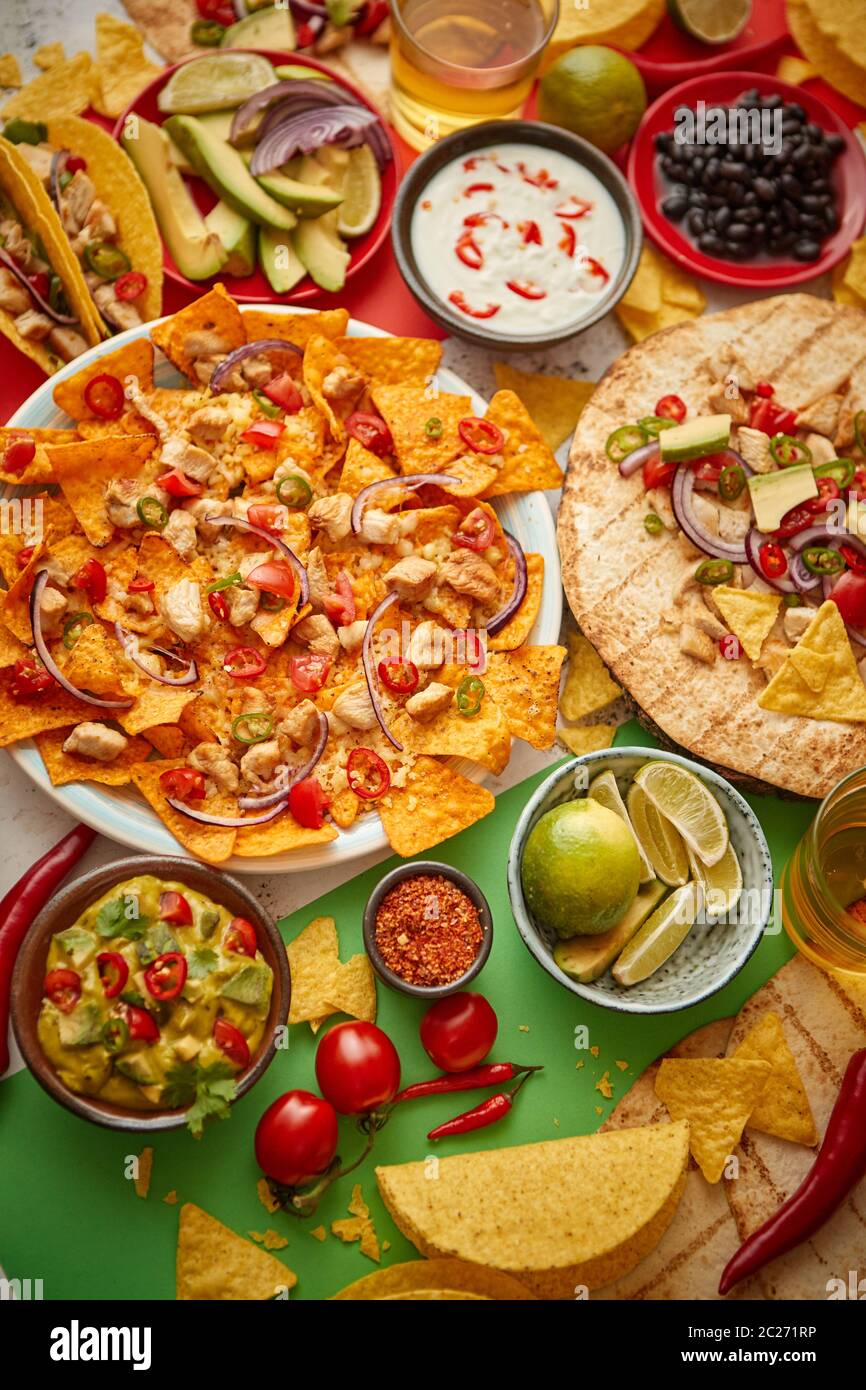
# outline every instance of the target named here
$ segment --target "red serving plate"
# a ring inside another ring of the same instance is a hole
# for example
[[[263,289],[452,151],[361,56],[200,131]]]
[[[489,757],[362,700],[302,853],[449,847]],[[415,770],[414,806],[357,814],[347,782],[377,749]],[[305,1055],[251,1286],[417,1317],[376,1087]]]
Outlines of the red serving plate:
[[[638,200],[645,229],[650,237],[669,257],[689,272],[723,284],[756,289],[785,289],[814,278],[836,266],[848,252],[866,220],[866,161],[852,132],[830,107],[807,90],[758,72],[737,71],[693,78],[664,93],[646,112],[632,143],[628,159],[628,178]],[[673,129],[673,112],[681,105],[693,106],[701,99],[709,106],[730,104],[741,92],[755,86],[763,93],[779,93],[785,100],[801,103],[810,118],[828,132],[841,134],[847,146],[834,163],[832,176],[840,222],[838,230],[824,242],[821,256],[813,262],[800,262],[791,258],[763,257],[751,262],[728,261],[705,255],[682,229],[683,225],[669,221],[659,208],[668,186],[656,163],[655,135]]]
[[[734,67],[744,66],[782,46],[787,36],[784,0],[753,0],[751,15],[743,31],[729,43],[719,46],[702,43],[687,34],[666,14],[654,32],[639,50],[626,54],[638,67],[652,97],[688,76],[700,76]]]
[[[288,295],[277,295],[258,266],[251,276],[233,277],[222,273],[210,280],[192,282],[179,272],[164,244],[163,264],[166,276],[177,284],[195,292],[203,292],[219,279],[235,300],[244,303],[280,302],[301,303],[325,294],[307,275]],[[388,235],[392,210],[400,172],[397,153],[391,131],[385,126],[393,156],[382,174],[382,204],[376,223],[366,235],[348,243],[351,259],[346,274],[347,282],[374,256]],[[128,116],[134,114],[160,125],[167,117],[157,106],[157,96],[181,63],[165,69],[141,92],[116,123],[112,132],[115,139],[119,139]],[[335,75],[317,60],[291,52],[255,49],[246,51],[259,53],[276,66],[298,65],[318,69],[367,109],[376,110],[362,93],[350,83]],[[219,201],[202,179],[190,177],[187,181],[196,203],[204,215]]]

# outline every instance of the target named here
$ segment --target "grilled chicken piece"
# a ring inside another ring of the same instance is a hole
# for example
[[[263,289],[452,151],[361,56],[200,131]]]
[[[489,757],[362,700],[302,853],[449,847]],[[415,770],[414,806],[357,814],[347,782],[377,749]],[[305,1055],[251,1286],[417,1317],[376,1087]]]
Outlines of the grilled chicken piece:
[[[432,620],[425,620],[413,632],[410,639],[408,657],[419,670],[432,669],[442,665],[446,658],[450,636],[439,624]]]
[[[322,394],[330,401],[343,405],[355,402],[365,388],[365,378],[359,374],[348,360],[342,358],[325,377],[322,384]]]
[[[727,387],[720,386],[709,395],[708,402],[712,412],[730,415],[734,424],[744,424],[748,422],[750,412],[748,404],[742,395],[738,391],[731,393]]]
[[[229,611],[228,622],[235,627],[241,627],[251,622],[257,613],[259,605],[259,594],[257,590],[245,586],[233,585],[221,592],[226,601]]]
[[[314,703],[309,699],[305,699],[293,708],[277,726],[277,734],[288,738],[301,747],[312,746],[319,732],[319,713]]]
[[[389,589],[395,590],[400,597],[411,602],[420,601],[429,593],[436,579],[437,567],[434,563],[419,556],[408,556],[399,561],[387,571],[384,577]]]
[[[820,398],[796,416],[796,428],[812,431],[828,437],[834,437],[838,427],[844,399],[841,394],[831,393]]]
[[[716,648],[705,632],[701,631],[690,623],[684,623],[680,629],[679,644],[680,649],[683,653],[694,657],[707,664],[714,664],[716,656]]]
[[[363,731],[369,731],[377,726],[378,720],[365,682],[359,682],[348,687],[337,696],[332,707],[332,714],[348,726]]]
[[[229,499],[220,501],[208,498],[195,498],[183,503],[183,510],[188,512],[195,517],[198,527],[200,539],[204,542],[209,543],[217,539],[221,534],[225,534],[223,528],[207,524],[205,518],[210,515],[217,515],[222,516],[234,514],[233,501]]]
[[[161,452],[161,462],[168,468],[177,468],[187,476],[197,482],[207,483],[216,465],[216,459],[206,450],[197,446],[180,435],[169,437],[164,443]]]
[[[48,335],[48,345],[65,361],[71,361],[89,349],[89,345],[83,334],[68,326],[57,325],[52,328]]]
[[[764,474],[775,471],[777,467],[770,452],[770,438],[765,432],[745,426],[740,426],[737,433],[737,449],[747,464],[756,472]]]
[[[145,496],[154,498],[167,509],[169,499],[166,493],[154,485],[144,485],[139,480],[120,477],[110,480],[106,492],[106,510],[110,521],[118,528],[127,529],[140,525],[141,521],[137,511],[137,503]]]
[[[237,792],[239,785],[239,773],[227,750],[220,743],[202,742],[187,755],[187,764],[210,778],[223,790],[231,794]]]
[[[20,284],[11,272],[4,268],[0,268],[0,307],[14,316],[21,314],[29,310],[31,303],[29,294]]]
[[[337,634],[340,643],[344,650],[350,653],[358,651],[362,645],[368,624],[366,620],[360,619],[350,624],[338,627]]]
[[[29,341],[40,341],[46,338],[55,326],[52,320],[46,315],[34,308],[29,308],[15,317],[14,322],[15,327],[21,336]]]
[[[468,596],[483,606],[492,606],[498,602],[500,597],[499,581],[494,570],[481,556],[464,548],[452,550],[439,569],[439,580],[450,584],[458,593]]]
[[[370,507],[364,511],[361,527],[361,537],[368,542],[375,544],[394,545],[402,537],[402,527],[400,515],[396,513],[388,513],[382,510]]]
[[[793,643],[798,642],[810,624],[815,615],[815,610],[805,605],[796,607],[785,608],[783,619],[783,629],[785,637]]]
[[[84,226],[96,195],[95,186],[87,173],[80,169],[73,175],[61,199],[61,220],[68,236],[75,236]]]
[[[309,648],[310,652],[333,659],[340,653],[341,646],[333,625],[324,614],[312,614],[296,625],[292,630],[292,638]]]
[[[113,284],[109,282],[102,284],[93,290],[92,297],[101,316],[109,324],[120,331],[139,326],[142,321],[140,313],[133,302],[118,299]]]
[[[55,635],[59,632],[61,620],[66,612],[68,604],[68,598],[61,592],[49,584],[44,589],[40,603],[40,610],[41,624],[43,635],[50,637]]]
[[[166,592],[161,605],[162,614],[167,624],[183,642],[193,643],[203,635],[207,626],[207,620],[202,605],[200,585],[191,579],[185,578],[176,583]]]
[[[324,607],[325,599],[331,595],[330,583],[320,547],[313,547],[308,554],[306,568],[309,587],[309,600],[314,610],[320,610]]]
[[[189,433],[196,442],[205,445],[211,445],[223,438],[227,429],[233,422],[233,416],[225,406],[212,403],[198,409],[190,416],[187,427]]]
[[[63,751],[104,763],[112,762],[128,747],[128,739],[122,733],[98,722],[83,722],[74,728],[63,743]]]
[[[309,507],[307,515],[313,529],[323,531],[331,542],[336,543],[346,538],[351,532],[351,516],[353,501],[351,494],[339,492],[330,496],[320,498]]]
[[[162,532],[162,536],[173,548],[180,558],[188,563],[196,552],[197,536],[197,530],[195,518],[189,513],[178,508],[171,512],[168,522]]]
[[[254,788],[262,788],[270,782],[282,760],[282,755],[277,738],[254,745],[241,758],[240,765],[241,773]]]
[[[431,720],[451,705],[454,692],[451,687],[437,682],[431,682],[426,688],[415,693],[405,703],[406,712],[414,719],[421,722]]]

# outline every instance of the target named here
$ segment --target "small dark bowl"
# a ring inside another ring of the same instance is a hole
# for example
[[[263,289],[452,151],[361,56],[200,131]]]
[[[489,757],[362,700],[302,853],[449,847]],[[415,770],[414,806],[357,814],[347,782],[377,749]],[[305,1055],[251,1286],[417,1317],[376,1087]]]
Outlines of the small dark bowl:
[[[643,240],[642,224],[638,205],[623,175],[612,161],[588,141],[561,128],[536,121],[491,121],[462,130],[437,142],[412,164],[398,190],[392,218],[392,245],[399,269],[416,301],[431,318],[450,333],[481,347],[516,352],[555,346],[577,336],[609,313],[624,295],[636,271]],[[613,198],[624,225],[625,251],[621,270],[586,316],[575,323],[534,335],[509,336],[494,327],[486,328],[457,313],[431,289],[419,271],[411,244],[411,224],[414,210],[429,182],[447,163],[483,148],[502,142],[534,144],[545,150],[555,150],[583,165],[597,177]]]
[[[82,875],[59,892],[34,920],[19,951],[12,982],[11,1015],[15,1037],[25,1062],[42,1088],[64,1107],[80,1117],[109,1128],[144,1133],[180,1128],[186,1124],[187,1110],[144,1111],[119,1106],[70,1090],[61,1080],[42,1050],[37,1031],[47,956],[52,936],[75,922],[85,908],[113,886],[138,875],[149,874],[165,880],[180,881],[201,892],[239,916],[244,916],[255,925],[259,949],[274,975],[270,1010],[259,1048],[238,1082],[236,1099],[248,1092],[266,1071],[275,1054],[275,1029],[287,1023],[291,992],[290,974],[286,952],[276,923],[262,908],[254,896],[236,879],[200,862],[178,856],[141,856],[122,859]]]
[[[414,861],[398,867],[385,876],[371,893],[364,910],[363,931],[365,948],[377,974],[384,983],[395,990],[410,996],[432,1002],[458,992],[465,987],[480,973],[490,953],[493,937],[493,918],[488,902],[479,887],[470,877],[450,865],[435,861]],[[376,942],[376,914],[384,898],[391,889],[405,880],[423,875],[437,875],[449,879],[471,899],[478,911],[483,933],[483,939],[477,955],[469,969],[456,980],[442,986],[422,986],[408,983],[385,964]]]

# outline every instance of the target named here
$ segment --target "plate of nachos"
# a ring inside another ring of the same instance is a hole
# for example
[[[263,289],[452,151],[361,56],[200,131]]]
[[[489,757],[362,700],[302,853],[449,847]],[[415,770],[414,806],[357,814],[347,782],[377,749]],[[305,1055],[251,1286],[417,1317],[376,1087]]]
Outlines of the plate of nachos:
[[[101,343],[41,386],[0,433],[3,533],[0,537],[0,741],[30,777],[71,813],[113,839],[149,852],[176,851],[246,872],[289,872],[390,848],[402,856],[423,852],[489,813],[495,800],[483,781],[505,770],[515,737],[542,749],[553,744],[560,666],[561,591],[552,517],[544,492],[562,481],[555,459],[516,394],[499,390],[487,406],[441,364],[438,341],[391,337],[338,309],[314,312],[275,306],[243,312],[219,284],[184,310]]]

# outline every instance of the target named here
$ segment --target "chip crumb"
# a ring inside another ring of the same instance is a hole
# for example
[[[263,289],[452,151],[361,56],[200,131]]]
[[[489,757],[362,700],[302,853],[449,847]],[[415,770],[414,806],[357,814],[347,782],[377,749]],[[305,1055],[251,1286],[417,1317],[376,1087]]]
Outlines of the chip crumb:
[[[604,1115],[604,1109],[600,1106],[595,1106],[595,1113],[599,1116]]]
[[[555,1127],[559,1128],[561,1124],[561,1120],[557,1117],[553,1117],[553,1123]]]
[[[144,1148],[138,1158],[138,1174],[134,1181],[135,1192],[138,1197],[146,1199],[148,1195],[150,1186],[153,1166],[154,1152],[153,1148],[148,1146]]]
[[[382,1243],[382,1249],[383,1253],[389,1251],[391,1247],[391,1242],[388,1240],[384,1240]]]
[[[168,1192],[162,1200],[164,1203],[172,1206],[177,1204],[178,1198],[177,1191],[173,1189]]]
[[[324,1225],[320,1225],[310,1230],[309,1234],[318,1241],[322,1243],[326,1240],[327,1232]]]
[[[360,1252],[378,1264],[381,1256],[379,1243],[360,1184],[354,1184],[348,1208],[351,1217],[334,1220],[331,1224],[331,1232],[345,1243],[359,1242]]]
[[[260,1201],[265,1208],[270,1213],[274,1213],[280,1209],[280,1204],[273,1195],[268,1182],[267,1178],[261,1178],[257,1184],[257,1193]]]
[[[628,1068],[629,1065],[627,1061],[621,1060],[616,1060],[615,1064],[620,1071],[625,1072]]]
[[[598,1045],[590,1046],[590,1052],[594,1058],[598,1058],[600,1053],[600,1049]]]
[[[613,1094],[613,1088],[609,1078],[609,1071],[605,1071],[600,1080],[596,1082],[595,1089],[601,1093],[607,1099],[611,1099]]]
[[[20,88],[22,84],[22,78],[20,66],[17,57],[11,53],[0,54],[0,87],[13,88]]]
[[[530,1030],[529,1025],[523,1024],[518,1026],[518,1031],[525,1033],[529,1033]]]
[[[581,1059],[581,1060],[576,1061],[576,1069],[580,1070],[585,1067],[585,1061]]]

